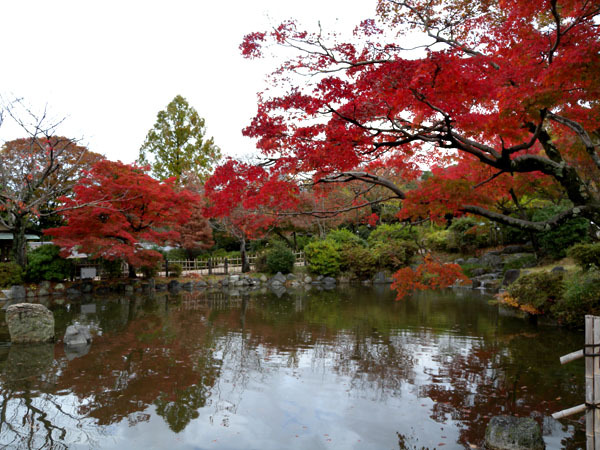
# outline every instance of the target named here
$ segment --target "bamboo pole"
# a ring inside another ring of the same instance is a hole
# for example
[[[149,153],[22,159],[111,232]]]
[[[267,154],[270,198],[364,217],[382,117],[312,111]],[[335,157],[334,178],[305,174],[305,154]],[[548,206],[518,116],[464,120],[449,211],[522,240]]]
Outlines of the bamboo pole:
[[[568,363],[581,358],[584,357],[584,350],[578,350],[578,351],[570,353],[561,357],[560,358],[560,363],[564,365]]]
[[[560,411],[551,415],[555,419],[559,419],[563,418],[579,413],[585,412],[586,408],[586,404],[582,404],[577,406]]]
[[[595,356],[591,359],[594,361],[594,405],[600,405],[600,357]],[[594,419],[594,446],[595,450],[600,450],[600,409],[593,407]],[[596,355],[600,353],[600,317],[594,316],[594,354]]]
[[[593,404],[594,400],[594,358],[590,356],[585,356],[585,370],[586,392],[585,400],[587,404]],[[588,408],[586,411],[586,450],[595,450],[594,421],[595,418],[594,409]],[[595,347],[590,346],[594,343],[594,317],[590,315],[586,315],[585,320],[585,349],[586,353],[591,353]]]

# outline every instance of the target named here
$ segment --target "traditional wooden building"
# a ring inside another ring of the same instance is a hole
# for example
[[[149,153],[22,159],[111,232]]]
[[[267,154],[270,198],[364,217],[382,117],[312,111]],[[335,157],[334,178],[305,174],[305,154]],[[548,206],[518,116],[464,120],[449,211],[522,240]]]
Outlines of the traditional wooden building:
[[[10,258],[13,240],[13,236],[12,232],[2,225],[0,223],[0,262],[5,262],[10,261]],[[29,241],[36,241],[40,239],[39,236],[31,234],[26,234],[26,239]]]

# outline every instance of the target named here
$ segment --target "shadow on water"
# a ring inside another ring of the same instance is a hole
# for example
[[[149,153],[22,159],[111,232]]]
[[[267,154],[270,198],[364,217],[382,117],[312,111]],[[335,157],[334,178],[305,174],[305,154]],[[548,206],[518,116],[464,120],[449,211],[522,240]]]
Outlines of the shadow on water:
[[[407,301],[395,302],[387,285],[372,288],[354,287],[326,291],[314,289],[278,293],[223,291],[106,298],[83,297],[75,301],[55,300],[49,305],[55,314],[57,336],[63,336],[67,325],[76,322],[88,325],[95,334],[92,346],[79,353],[67,352],[61,343],[33,346],[0,345],[0,445],[18,448],[120,448],[207,448],[388,448],[415,449],[440,447],[471,448],[481,445],[488,419],[497,414],[532,416],[542,424],[548,448],[578,448],[585,442],[579,418],[557,422],[548,417],[553,412],[580,403],[584,396],[582,363],[561,367],[557,357],[581,347],[582,334],[548,327],[538,327],[501,314],[483,295],[466,290],[422,293]]]

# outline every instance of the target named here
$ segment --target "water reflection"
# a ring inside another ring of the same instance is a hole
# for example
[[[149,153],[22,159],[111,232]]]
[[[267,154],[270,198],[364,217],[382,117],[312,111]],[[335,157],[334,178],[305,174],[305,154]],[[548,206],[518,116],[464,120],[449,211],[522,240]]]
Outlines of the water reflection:
[[[532,416],[543,424],[548,448],[578,448],[584,441],[578,421],[553,422],[549,413],[580,403],[583,396],[583,365],[559,366],[557,357],[580,346],[581,335],[551,328],[539,328],[501,315],[480,296],[464,292],[424,293],[406,302],[395,302],[386,287],[320,291],[316,289],[278,295],[266,292],[185,292],[173,297],[161,293],[149,297],[83,298],[78,302],[59,302],[52,304],[59,337],[75,321],[89,325],[97,333],[87,354],[68,355],[61,343],[38,346],[0,346],[0,445],[22,448],[117,448],[125,446],[132,448],[285,448],[434,448],[470,448],[481,445],[488,417],[504,413]]]

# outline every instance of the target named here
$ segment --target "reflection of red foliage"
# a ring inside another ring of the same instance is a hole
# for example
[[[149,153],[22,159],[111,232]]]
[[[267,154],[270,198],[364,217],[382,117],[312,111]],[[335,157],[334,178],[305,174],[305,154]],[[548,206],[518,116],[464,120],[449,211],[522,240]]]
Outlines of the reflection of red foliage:
[[[189,311],[182,314],[173,314],[169,321],[155,314],[144,314],[127,324],[126,328],[117,334],[109,333],[95,338],[91,352],[84,357],[70,361],[59,378],[57,389],[70,390],[81,399],[93,397],[93,401],[82,403],[78,413],[96,418],[101,425],[114,424],[125,418],[136,420],[131,414],[143,411],[160,397],[165,401],[177,402],[179,394],[196,385],[205,390],[213,385],[218,375],[218,368],[210,364],[200,367],[198,362],[212,356],[197,322],[189,319]],[[171,330],[178,338],[169,338],[165,330]],[[144,416],[136,416],[138,420]]]
[[[392,286],[397,292],[397,298],[401,299],[408,295],[415,290],[439,289],[451,286],[457,282],[467,282],[470,280],[463,274],[459,265],[455,264],[442,263],[433,259],[430,255],[426,255],[422,264],[415,269],[408,267],[399,270],[393,275],[394,281]]]
[[[186,190],[176,190],[174,178],[159,182],[146,174],[147,168],[104,160],[95,164],[87,174],[74,188],[74,198],[62,198],[67,226],[46,230],[46,233],[52,235],[56,244],[68,250],[75,248],[96,258],[101,257],[108,260],[123,259],[134,266],[150,264],[163,257],[157,252],[140,247],[143,242],[163,245],[179,236],[172,228],[185,222],[191,215],[193,205],[199,201],[199,196]]]

